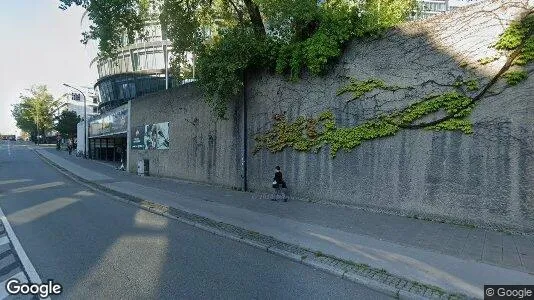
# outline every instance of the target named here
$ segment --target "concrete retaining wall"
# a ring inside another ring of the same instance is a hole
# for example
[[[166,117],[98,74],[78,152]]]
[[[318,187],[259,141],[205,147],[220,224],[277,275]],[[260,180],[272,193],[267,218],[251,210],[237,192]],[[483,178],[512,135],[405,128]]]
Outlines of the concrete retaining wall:
[[[423,22],[411,23],[389,32],[384,37],[353,42],[330,73],[324,77],[305,76],[295,84],[279,76],[265,73],[252,75],[246,84],[245,96],[247,103],[248,187],[255,191],[269,191],[274,167],[281,165],[292,196],[339,203],[388,212],[534,233],[534,82],[533,77],[513,88],[501,82],[492,88],[489,96],[479,103],[472,116],[475,127],[472,135],[455,132],[436,132],[421,130],[405,130],[395,136],[367,142],[350,152],[340,151],[335,159],[330,158],[328,146],[316,154],[299,152],[289,149],[274,154],[264,150],[253,156],[254,136],[271,128],[274,114],[284,113],[290,121],[299,116],[316,116],[324,110],[332,110],[336,116],[338,126],[354,126],[381,113],[404,107],[430,94],[438,94],[453,90],[455,80],[477,78],[480,88],[488,83],[504,63],[505,57],[483,66],[477,60],[499,54],[490,47],[511,20],[516,19],[525,11],[526,0],[514,1],[491,1]],[[238,188],[243,186],[242,151],[242,101],[229,107],[229,121],[216,121],[192,84],[169,92],[151,95],[132,101],[131,126],[170,121],[171,150],[131,151],[130,170],[134,171],[137,158],[150,158],[152,175],[174,177],[223,185]],[[377,78],[388,84],[412,88],[393,91],[375,91],[358,100],[350,101],[350,95],[336,96],[338,89],[348,83],[349,76],[361,80]]]
[[[235,162],[241,161],[242,131],[239,126],[240,111],[236,111],[240,106],[237,100],[235,106],[229,109],[229,120],[215,120],[214,115],[204,101],[199,91],[193,83],[163,92],[147,95],[131,101],[130,129],[143,125],[164,122],[169,122],[170,149],[166,150],[130,150],[129,158],[129,171],[135,173],[138,159],[150,159],[150,176],[174,177],[188,180],[238,188],[242,188],[242,165]]]

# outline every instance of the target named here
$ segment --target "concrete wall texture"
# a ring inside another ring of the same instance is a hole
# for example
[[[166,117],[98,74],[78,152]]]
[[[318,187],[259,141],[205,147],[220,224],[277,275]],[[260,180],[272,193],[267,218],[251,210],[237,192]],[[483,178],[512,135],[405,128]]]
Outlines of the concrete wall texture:
[[[131,102],[130,128],[143,125],[164,122],[169,122],[170,150],[130,150],[129,157],[129,172],[136,172],[138,159],[150,159],[150,176],[174,177],[194,181],[239,188],[242,186],[242,177],[241,164],[235,163],[241,161],[242,130],[237,119],[241,114],[234,110],[240,106],[237,100],[235,107],[229,108],[229,114],[233,116],[227,120],[217,120],[205,103],[199,90],[192,83],[168,91],[141,97]]]
[[[497,73],[507,58],[503,56],[488,65],[481,65],[477,60],[499,54],[491,46],[510,22],[523,14],[529,5],[527,0],[512,1],[494,0],[467,7],[456,12],[421,22],[409,23],[388,32],[383,37],[354,41],[325,77],[304,76],[299,82],[288,82],[285,78],[266,73],[253,74],[247,81],[244,94],[247,105],[247,184],[251,191],[269,191],[275,165],[281,166],[293,197],[339,203],[385,212],[534,233],[534,83],[533,76],[513,88],[500,81],[478,105],[470,118],[474,123],[474,134],[468,135],[458,132],[438,132],[423,130],[404,130],[395,136],[366,142],[349,152],[341,151],[332,160],[327,146],[317,153],[301,153],[289,148],[274,154],[264,149],[253,156],[254,136],[271,128],[274,114],[285,114],[290,122],[299,116],[315,116],[328,109],[335,114],[338,126],[354,126],[378,114],[407,106],[425,96],[455,90],[454,82],[459,79],[476,78],[482,88]],[[229,121],[216,121],[193,84],[168,92],[152,95],[132,101],[131,126],[170,121],[171,150],[131,151],[130,171],[136,167],[131,164],[141,157],[151,158],[151,174],[205,182],[240,188],[243,184],[242,151],[243,117],[241,100],[229,109]],[[350,77],[362,80],[378,78],[387,84],[413,88],[394,91],[374,90],[358,100],[349,101],[351,95],[336,96],[338,89],[346,85]]]

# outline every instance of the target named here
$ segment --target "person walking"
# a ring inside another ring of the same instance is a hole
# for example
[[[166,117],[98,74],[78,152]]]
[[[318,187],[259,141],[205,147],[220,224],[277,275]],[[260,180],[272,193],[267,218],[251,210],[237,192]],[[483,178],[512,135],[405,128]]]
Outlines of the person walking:
[[[284,198],[284,202],[287,202],[287,195],[285,191],[286,188],[287,190],[287,186],[283,178],[283,177],[280,166],[276,166],[275,169],[275,175],[273,181],[273,188],[275,188],[275,198],[271,200],[276,202],[276,196],[280,193],[282,193]]]
[[[68,144],[67,148],[68,148],[69,155],[71,155],[73,148],[73,142],[72,138],[69,138],[68,140]]]

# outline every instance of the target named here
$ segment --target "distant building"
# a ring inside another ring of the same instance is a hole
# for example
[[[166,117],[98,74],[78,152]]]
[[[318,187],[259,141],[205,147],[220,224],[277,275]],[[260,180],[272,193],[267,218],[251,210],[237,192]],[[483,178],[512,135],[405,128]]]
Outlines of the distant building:
[[[98,107],[100,103],[98,95],[95,92],[93,88],[84,87],[86,88],[81,88],[84,94],[84,95],[81,94],[79,92],[75,91],[70,92],[71,88],[65,95],[66,96],[64,101],[65,105],[62,107],[61,111],[65,110],[74,111],[82,120],[84,116],[84,101],[83,97],[86,96],[87,98],[85,102],[87,107],[86,111],[88,119],[99,114]]]
[[[446,13],[460,7],[461,7],[486,0],[418,0],[419,5],[415,15],[414,19],[423,19],[434,16],[440,14]]]

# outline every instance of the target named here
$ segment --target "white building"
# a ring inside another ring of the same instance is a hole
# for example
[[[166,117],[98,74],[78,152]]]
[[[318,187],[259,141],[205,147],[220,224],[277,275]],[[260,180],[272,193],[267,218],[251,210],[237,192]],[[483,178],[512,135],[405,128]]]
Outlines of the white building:
[[[483,1],[485,0],[418,0],[419,5],[418,9],[415,19],[422,19],[434,16],[439,14],[446,13],[460,7]]]
[[[78,116],[82,119],[84,119],[84,94],[87,97],[86,102],[87,109],[86,111],[88,119],[98,114],[99,97],[95,92],[93,88],[83,87],[79,89],[83,91],[83,95],[75,90],[71,89],[65,94],[64,105],[60,111],[67,110],[76,112]]]

